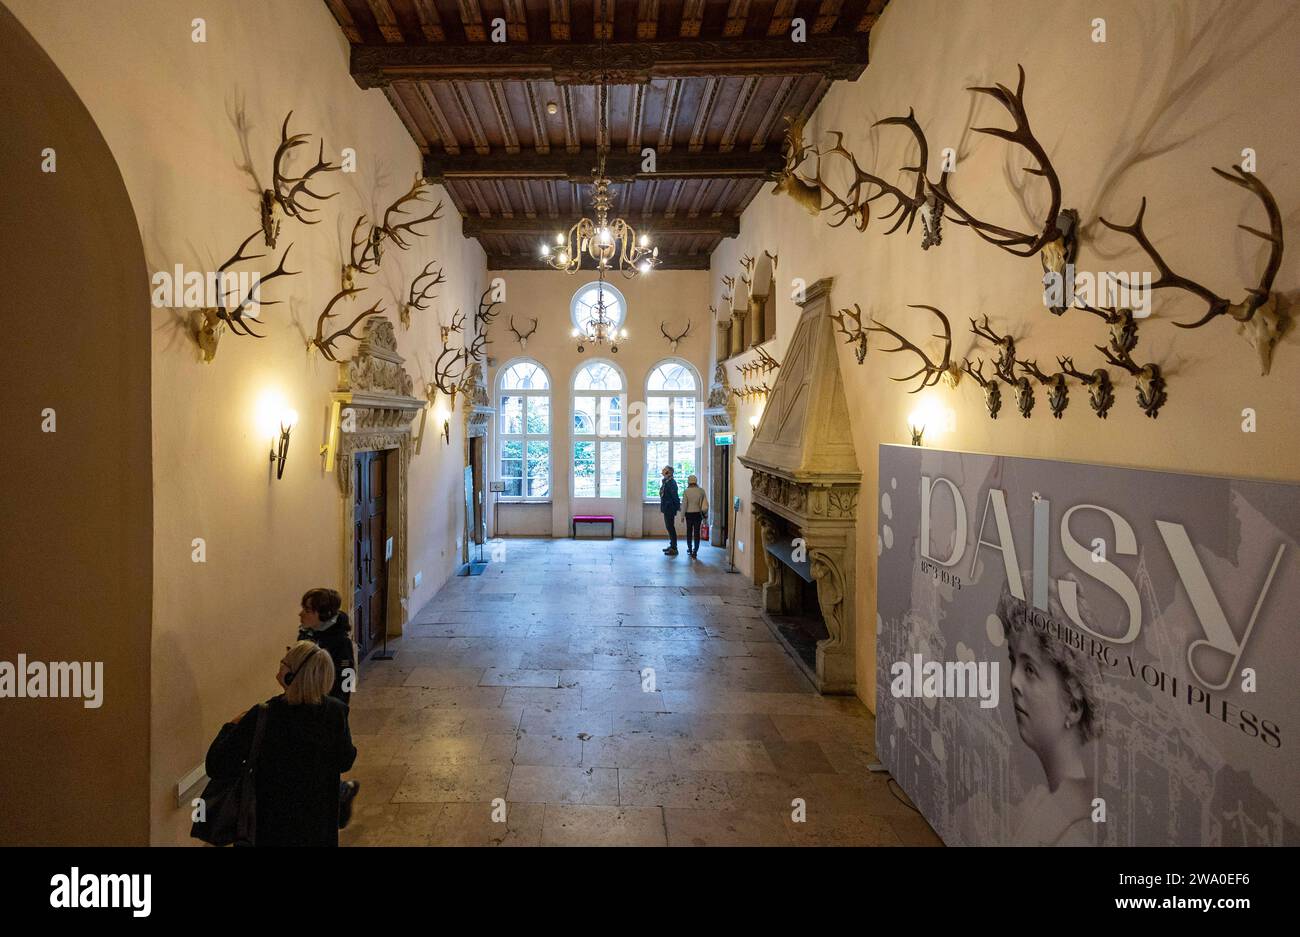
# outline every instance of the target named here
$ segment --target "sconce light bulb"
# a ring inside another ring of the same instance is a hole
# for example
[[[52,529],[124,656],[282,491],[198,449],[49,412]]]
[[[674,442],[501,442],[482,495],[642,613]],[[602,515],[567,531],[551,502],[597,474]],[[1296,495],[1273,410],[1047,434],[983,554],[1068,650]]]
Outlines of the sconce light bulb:
[[[286,429],[291,429],[295,427],[298,421],[299,416],[296,410],[287,409],[282,418],[282,426]]]
[[[644,274],[650,271],[651,267],[648,261],[642,261],[639,267],[640,272]]]
[[[564,242],[564,237],[562,233],[557,233],[555,236],[555,243],[558,245],[562,245]]]
[[[562,251],[558,256],[558,259],[561,264],[567,264],[569,261],[569,256],[567,252]]]
[[[550,256],[550,249],[549,245],[543,244],[541,247],[541,256],[545,258]]]
[[[639,243],[642,248],[647,247],[649,243],[648,235],[642,234],[639,239]]]

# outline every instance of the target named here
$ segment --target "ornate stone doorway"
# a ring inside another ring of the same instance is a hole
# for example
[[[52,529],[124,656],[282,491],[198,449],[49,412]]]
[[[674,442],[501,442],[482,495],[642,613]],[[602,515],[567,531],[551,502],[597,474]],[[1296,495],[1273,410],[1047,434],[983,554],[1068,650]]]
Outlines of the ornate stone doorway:
[[[366,335],[352,360],[339,363],[339,386],[332,395],[331,425],[337,433],[334,464],[326,469],[337,471],[341,497],[340,512],[342,552],[342,579],[340,592],[350,604],[356,591],[357,554],[354,527],[354,492],[356,488],[356,453],[394,450],[388,461],[386,521],[388,536],[393,539],[392,556],[388,559],[387,619],[383,632],[392,637],[400,635],[408,614],[408,474],[413,448],[412,429],[414,417],[425,407],[425,402],[412,396],[413,382],[397,352],[392,322],[376,317],[367,323]]]

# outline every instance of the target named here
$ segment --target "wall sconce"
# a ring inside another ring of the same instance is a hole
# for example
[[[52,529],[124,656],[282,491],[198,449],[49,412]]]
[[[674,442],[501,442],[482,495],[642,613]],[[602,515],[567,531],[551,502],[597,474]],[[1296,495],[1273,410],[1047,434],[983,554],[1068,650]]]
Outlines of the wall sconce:
[[[911,446],[923,446],[923,436],[925,428],[923,424],[919,425],[909,420],[909,427],[911,438]]]
[[[287,457],[291,431],[298,421],[298,415],[296,411],[289,409],[283,412],[280,418],[278,441],[273,438],[269,461],[276,464],[276,478],[281,479]]]
[[[760,416],[756,414],[749,417],[749,424],[752,430],[756,430],[759,424],[760,420]]]
[[[911,412],[907,419],[912,446],[922,446],[924,434],[928,426],[938,433],[951,432],[954,428],[955,415],[953,411],[932,401],[926,401]]]
[[[435,419],[440,422],[445,444],[450,444],[450,412],[443,406],[437,406],[434,413]]]
[[[443,421],[443,432],[445,444],[450,444],[450,424],[449,420],[445,419]]]

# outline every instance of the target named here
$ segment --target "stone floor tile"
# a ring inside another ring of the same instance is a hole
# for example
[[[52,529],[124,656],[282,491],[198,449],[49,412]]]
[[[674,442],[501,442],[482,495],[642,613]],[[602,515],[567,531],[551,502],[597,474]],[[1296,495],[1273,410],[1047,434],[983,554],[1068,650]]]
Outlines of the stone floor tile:
[[[487,802],[499,797],[507,797],[512,766],[495,764],[447,764],[431,766],[411,766],[391,799],[395,803]]]
[[[511,777],[507,800],[544,804],[596,804],[619,805],[618,773],[615,769],[596,767],[575,767],[516,765]]]
[[[544,804],[512,803],[507,801],[504,807],[504,822],[493,818],[501,816],[501,805],[489,802],[475,803],[450,803],[444,805],[431,835],[431,844],[441,846],[540,846],[544,809]]]
[[[558,687],[559,670],[549,669],[514,669],[488,668],[483,674],[480,684],[486,687],[531,687],[554,688]]]
[[[629,768],[618,770],[619,804],[626,805],[657,806],[691,808],[731,808],[735,803],[728,790],[726,772],[685,771],[674,768]]]
[[[666,846],[667,842],[662,808],[656,807],[628,807],[564,804],[548,804],[545,808],[541,844],[545,846]]]
[[[785,815],[774,811],[760,811],[744,809],[700,809],[664,808],[669,846],[786,846],[791,844],[785,825]]]

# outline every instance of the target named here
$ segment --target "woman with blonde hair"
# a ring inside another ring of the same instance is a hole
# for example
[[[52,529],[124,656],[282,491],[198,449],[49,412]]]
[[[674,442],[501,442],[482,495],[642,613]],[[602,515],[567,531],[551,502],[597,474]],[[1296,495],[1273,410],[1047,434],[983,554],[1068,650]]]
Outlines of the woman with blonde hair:
[[[256,804],[256,845],[338,846],[340,775],[351,767],[357,754],[348,730],[347,707],[329,694],[335,682],[335,666],[329,652],[310,641],[302,640],[288,647],[280,662],[277,681],[285,691],[225,724],[209,749],[205,763],[208,776],[214,780],[238,777],[252,753],[260,722],[261,728],[253,769]]]

